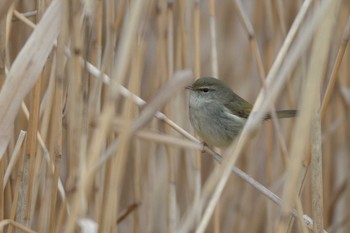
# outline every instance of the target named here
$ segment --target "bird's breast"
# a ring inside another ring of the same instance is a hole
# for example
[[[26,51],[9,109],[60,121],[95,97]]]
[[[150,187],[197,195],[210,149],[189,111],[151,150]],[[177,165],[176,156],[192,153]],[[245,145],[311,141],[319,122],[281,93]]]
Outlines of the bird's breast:
[[[214,102],[206,101],[208,102],[198,102],[195,98],[190,101],[189,110],[190,120],[193,127],[197,133],[206,143],[222,148],[227,147],[240,132],[245,122],[245,119],[234,115],[229,112],[225,107]]]

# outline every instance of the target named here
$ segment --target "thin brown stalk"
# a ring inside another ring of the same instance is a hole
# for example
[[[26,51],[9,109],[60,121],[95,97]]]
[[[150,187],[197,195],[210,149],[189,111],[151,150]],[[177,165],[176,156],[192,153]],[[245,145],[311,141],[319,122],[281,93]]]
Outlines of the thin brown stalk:
[[[57,218],[56,223],[56,229],[55,233],[63,232],[62,231],[62,230],[64,227],[64,219],[68,216],[66,216],[68,211],[67,210],[67,206],[68,206],[66,202],[67,201],[65,198],[63,201],[62,199],[61,205],[59,209]]]
[[[60,167],[61,163],[62,149],[62,107],[63,89],[61,79],[60,81],[61,76],[59,74],[55,81],[56,85],[53,102],[52,119],[51,126],[52,132],[50,146],[50,153],[55,156],[55,160],[53,174],[53,180],[51,196],[50,217],[50,221],[49,228],[51,233],[53,233],[55,228],[56,222],[54,221],[56,212],[57,189],[58,189],[59,182]]]
[[[30,110],[30,115],[28,123],[28,134],[26,142],[26,156],[28,156],[30,161],[29,174],[29,180],[27,190],[27,204],[25,213],[26,221],[31,222],[31,218],[32,198],[34,184],[35,162],[37,154],[38,143],[37,140],[37,135],[39,124],[40,103],[41,97],[41,90],[43,74],[41,77],[35,85],[32,94],[32,102]]]
[[[140,204],[139,203],[135,203],[129,206],[128,207],[128,208],[123,211],[121,211],[120,215],[119,215],[117,220],[117,224],[121,223],[129,214],[133,212],[138,208]]]
[[[18,163],[17,163],[16,178],[15,185],[13,193],[13,204],[11,207],[10,215],[10,219],[14,221],[17,221],[18,208],[20,204],[18,203],[21,201],[20,198],[20,190],[23,178],[23,173],[24,167],[23,169],[24,163],[24,156],[25,158],[24,152],[25,152],[23,147],[22,147],[19,153],[20,153]],[[13,228],[11,226],[8,230],[9,233],[11,233],[13,232]],[[22,198],[23,196],[23,191],[22,193]]]

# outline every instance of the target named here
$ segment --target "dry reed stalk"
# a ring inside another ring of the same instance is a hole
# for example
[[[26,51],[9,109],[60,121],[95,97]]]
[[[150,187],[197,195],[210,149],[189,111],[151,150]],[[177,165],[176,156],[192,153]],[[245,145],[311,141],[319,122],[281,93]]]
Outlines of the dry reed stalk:
[[[194,34],[193,32],[194,59],[194,63],[193,68],[194,72],[194,76],[196,79],[200,77],[201,73],[201,40],[200,36],[201,34],[200,11],[199,6],[200,8],[200,0],[195,0],[193,3],[193,15],[192,13],[193,21],[193,26]],[[199,151],[196,151],[195,157],[194,180],[194,203],[199,203],[201,193],[201,189],[202,178],[201,174],[202,164],[201,156]],[[196,217],[196,226],[200,221],[202,213],[202,208],[203,207],[199,206],[199,210]]]
[[[200,66],[201,59],[200,44],[201,46],[200,40],[201,42],[200,35],[201,31],[200,30],[200,12],[199,5],[200,1],[199,0],[195,0],[194,2],[193,11],[193,20],[194,26],[193,24],[194,32],[194,57],[194,72],[195,78],[196,78],[200,77],[201,69],[201,64]]]
[[[240,17],[243,22],[244,27],[247,32],[250,46],[256,60],[257,65],[259,72],[259,76],[261,80],[261,83],[264,83],[265,71],[260,51],[258,48],[257,40],[255,34],[253,26],[244,10],[243,9],[242,2],[239,0],[235,0],[234,2],[237,9]]]
[[[183,68],[189,67],[188,54],[189,49],[188,42],[189,44],[188,26],[187,13],[190,9],[185,5],[189,3],[187,2],[189,1],[181,0],[179,2],[179,17],[180,17],[178,25],[178,31],[179,29],[178,38],[177,42],[178,40],[179,47],[181,47],[181,51],[179,48],[179,53],[177,56],[176,65],[177,63],[176,68],[185,69]]]
[[[176,188],[175,184],[176,170],[176,163],[175,152],[170,146],[166,146],[166,151],[168,160],[167,164],[168,168],[168,176],[167,199],[167,233],[173,233],[176,225],[176,217],[177,213],[176,204]],[[167,25],[167,49],[166,47],[167,55],[167,71],[168,71],[167,75],[168,79],[172,77],[174,73],[175,66],[174,61],[175,51],[174,40],[175,36],[174,11],[174,1],[169,0],[171,1],[167,1],[166,15],[167,15],[166,19]],[[171,109],[175,109],[175,103],[171,103],[171,104],[167,106],[164,110],[165,114],[171,116],[172,114]],[[165,78],[166,76],[162,77]]]
[[[317,110],[315,110],[314,115],[312,122],[311,129],[312,152],[311,159],[311,168],[312,202],[312,214],[314,222],[314,226],[313,228],[314,232],[322,232],[324,228],[323,219],[323,210],[324,212],[323,203],[323,182],[322,173],[323,175],[322,168],[322,149],[321,132],[321,128],[320,111],[319,113],[320,106],[320,102],[318,99],[316,105]],[[318,94],[320,95],[320,91]]]
[[[23,184],[24,156],[25,158],[24,152],[24,148],[22,147],[21,146],[20,151],[19,159],[17,163],[16,176],[15,186],[13,194],[13,204],[11,207],[10,215],[10,219],[14,221],[17,221],[17,218],[17,217],[22,218],[18,220],[23,222],[23,209],[23,205],[25,205],[25,202],[23,202],[24,195],[23,188],[21,193],[21,188]],[[9,233],[13,232],[13,228],[10,226],[8,230]]]
[[[13,169],[17,162],[20,155],[20,151],[22,147],[22,143],[24,142],[25,137],[27,133],[26,131],[21,131],[16,142],[16,144],[7,167],[7,168],[3,177],[3,183],[2,190],[4,191],[8,180]]]
[[[217,78],[221,77],[219,76],[218,61],[217,43],[217,39],[216,18],[216,14],[215,3],[213,0],[209,0],[209,17],[210,33],[211,61],[211,70],[213,77]],[[213,232],[221,232],[220,227],[220,205],[217,205],[215,209],[214,218],[213,229],[214,227]]]
[[[134,138],[133,140],[135,144],[133,148],[134,155],[133,157],[134,181],[133,179],[134,184],[133,188],[134,194],[134,198],[133,200],[135,204],[134,208],[137,208],[133,214],[133,231],[138,233],[142,229],[140,220],[141,218],[141,214],[140,209],[136,206],[142,202],[142,192],[141,188],[142,178],[142,172],[141,159],[142,153],[140,140]],[[141,88],[141,80],[143,67],[145,46],[145,42],[143,37],[140,37],[137,43],[136,53],[132,63],[134,68],[132,72],[134,73],[131,76],[134,81],[132,86],[130,84],[130,90],[139,95]],[[135,105],[132,110],[132,114],[134,118],[140,113]]]
[[[200,192],[200,176],[201,178],[200,170],[194,169],[192,166],[196,159],[193,151],[184,150],[185,152],[179,147],[174,147],[169,144],[169,149],[173,151],[175,160],[174,169],[176,169],[174,173],[174,181],[171,187],[175,190],[174,195],[176,198],[176,202],[174,202],[174,209],[177,211],[173,214],[175,218],[173,229],[174,231],[179,221],[179,217],[182,210],[182,207],[180,203],[184,203],[188,202],[188,199],[194,197],[194,187],[197,189],[196,192]],[[175,70],[181,70],[191,66],[189,62],[191,59],[188,52],[192,49],[192,46],[188,46],[189,42],[190,28],[192,28],[188,17],[193,8],[193,2],[182,0],[176,5],[175,12],[177,11],[177,18],[175,26],[176,31],[175,54],[175,65],[174,63]],[[188,128],[189,124],[187,117],[187,109],[185,108],[187,100],[186,90],[182,90],[180,95],[176,96],[173,101],[171,100],[169,104],[171,113],[170,117],[176,122],[184,128]],[[173,135],[173,129],[165,125],[165,130],[171,135]],[[189,191],[184,195],[177,195],[185,191]],[[186,177],[184,174],[182,171],[186,171]],[[182,114],[178,114],[180,109]]]
[[[43,74],[41,77],[35,85],[32,94],[32,101],[29,116],[28,127],[28,131],[26,143],[26,156],[30,160],[28,179],[29,179],[27,189],[27,195],[26,199],[27,203],[25,214],[25,216],[28,226],[32,222],[31,216],[32,200],[33,188],[34,184],[35,162],[37,154],[37,133],[39,125],[40,102],[41,96],[41,90]]]
[[[264,15],[260,16],[260,18],[256,17],[256,24],[258,24],[260,19],[266,17],[266,26],[262,28],[266,31],[266,38],[264,44],[266,48],[265,54],[262,46],[260,46],[264,60],[264,65],[267,71],[271,68],[273,61],[281,43],[281,41],[278,35],[281,34],[285,35],[287,31],[281,32],[282,30],[275,25],[279,22],[276,22],[278,13],[273,1],[266,1],[263,13],[265,13]],[[280,125],[276,119],[274,112],[274,105],[271,109],[272,115],[272,119],[273,127],[276,129],[274,134],[272,126],[267,128],[266,137],[267,142],[266,151],[267,156],[266,161],[266,174],[268,182],[273,182],[273,176],[272,171],[279,169],[273,168],[274,165],[276,150],[274,143],[276,137],[279,143],[279,147],[280,156],[285,166],[287,159],[287,151],[288,151],[286,143],[287,139],[285,139],[282,133]],[[281,21],[280,24],[285,24],[285,22]],[[291,132],[287,131],[287,136]],[[256,14],[259,12],[257,9]],[[263,81],[264,79],[267,77],[263,77]]]
[[[63,76],[62,71],[58,71],[55,67],[61,67],[64,65],[61,63],[53,63],[53,70],[51,74],[56,73],[56,78],[51,77],[54,88],[52,91],[52,100],[53,106],[51,114],[51,125],[52,133],[50,137],[50,154],[55,157],[55,164],[53,172],[53,185],[51,194],[51,198],[49,230],[50,233],[54,232],[57,223],[55,220],[56,211],[57,187],[59,179],[59,175],[61,163],[62,149],[62,115],[63,103],[62,105],[63,97],[63,81],[62,83]],[[62,54],[61,44],[62,43],[58,42],[58,47],[56,57],[58,60]],[[62,199],[63,204],[61,205],[65,206],[65,198]],[[58,41],[59,41],[63,38],[61,36]]]
[[[6,76],[5,72],[6,64],[6,55],[5,57],[6,51],[6,34],[7,36],[6,29],[6,21],[0,19],[0,31],[6,33],[0,33],[0,54],[3,56],[0,56],[0,85],[2,86]],[[1,19],[1,15],[0,17]]]
[[[132,112],[133,108],[132,102],[129,98],[126,102],[122,111],[122,118],[124,118],[124,126],[122,131],[118,137],[118,146],[114,158],[112,158],[112,163],[111,170],[112,168],[111,177],[111,181],[110,186],[107,187],[107,193],[109,194],[110,200],[107,199],[107,204],[109,201],[109,206],[106,215],[107,221],[105,222],[107,226],[105,231],[115,231],[116,225],[114,224],[117,218],[118,211],[120,211],[120,201],[122,192],[123,182],[123,178],[125,174],[126,166],[127,161],[130,147],[132,133],[131,132],[133,116]],[[131,87],[139,82],[136,78],[139,78],[138,74],[135,74],[129,84]],[[115,194],[115,188],[113,187],[118,187]]]
[[[56,225],[55,217],[56,215],[56,207],[57,195],[59,175],[60,170],[61,166],[61,154],[58,150],[55,155],[55,169],[53,177],[53,185],[51,195],[51,202],[49,226],[49,232],[53,233]]]
[[[67,16],[65,24],[68,25],[67,31],[71,37],[71,49],[72,53],[70,57],[68,57],[67,64],[68,71],[67,76],[68,85],[67,96],[67,143],[68,153],[72,156],[69,156],[68,168],[67,189],[72,190],[73,189],[78,175],[77,170],[83,170],[86,163],[85,156],[81,156],[84,152],[82,151],[83,147],[76,146],[82,144],[85,125],[85,122],[83,114],[83,91],[82,68],[80,62],[80,56],[84,55],[83,47],[85,43],[83,36],[85,30],[84,26],[81,22],[82,7],[80,2],[73,2],[67,1],[65,5],[65,11],[67,11]],[[52,158],[55,155],[51,154]]]
[[[4,185],[4,180],[2,179],[0,179],[0,189],[1,187],[0,196],[0,219],[4,219],[4,202],[5,198],[4,191],[2,188]],[[5,171],[5,159],[0,161],[0,177],[4,177]]]

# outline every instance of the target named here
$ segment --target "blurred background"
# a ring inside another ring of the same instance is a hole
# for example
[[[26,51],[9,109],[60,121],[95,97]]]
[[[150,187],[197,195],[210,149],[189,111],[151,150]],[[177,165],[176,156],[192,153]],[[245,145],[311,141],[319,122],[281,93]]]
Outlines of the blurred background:
[[[261,1],[167,0],[85,0],[79,1],[57,0],[3,0],[0,4],[0,82],[1,86],[0,103],[1,156],[0,161],[1,186],[0,199],[0,231],[9,232],[178,232],[183,226],[186,232],[197,232],[206,206],[198,206],[208,179],[219,166],[208,153],[202,151],[202,145],[185,133],[195,135],[188,119],[188,93],[183,86],[174,86],[174,94],[157,109],[165,114],[167,120],[152,117],[132,134],[130,130],[150,101],[157,99],[165,84],[183,70],[191,70],[193,78],[212,76],[223,80],[239,95],[250,102],[254,103],[278,54],[287,80],[281,88],[274,104],[275,109],[300,109],[307,96],[303,88],[308,77],[312,77],[310,60],[317,58],[317,32],[322,26],[320,19],[328,17],[324,6],[332,1],[268,0]],[[350,100],[350,55],[347,46],[350,28],[349,19],[350,5],[348,1],[338,1],[330,17],[332,23],[326,45],[325,62],[319,69],[322,75],[318,89],[319,109],[327,95],[329,103],[321,109],[319,138],[322,164],[317,177],[323,186],[315,194],[322,197],[314,207],[315,181],[311,179],[311,147],[314,142],[310,137],[311,123],[297,136],[306,146],[303,150],[297,189],[299,196],[293,208],[317,220],[318,227],[331,232],[350,232],[350,146],[349,108]],[[311,232],[299,217],[286,220],[281,207],[236,175],[231,174],[204,232]],[[294,174],[289,172],[291,146],[297,119],[283,119],[276,122],[266,121],[250,138],[240,155],[235,165],[279,197],[286,197],[285,183]],[[300,21],[291,40],[285,42],[298,15]],[[293,52],[303,47],[293,65],[287,62]],[[291,42],[287,52],[281,52],[282,45]],[[186,221],[192,218],[191,223],[186,229]],[[140,102],[135,96],[141,97],[146,103]],[[197,206],[194,216],[190,211]],[[119,85],[126,87],[122,93]]]

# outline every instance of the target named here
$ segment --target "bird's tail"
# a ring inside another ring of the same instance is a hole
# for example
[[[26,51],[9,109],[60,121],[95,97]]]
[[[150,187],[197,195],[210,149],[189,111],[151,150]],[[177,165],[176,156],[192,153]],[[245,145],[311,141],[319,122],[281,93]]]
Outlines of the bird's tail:
[[[298,113],[298,111],[296,110],[279,110],[277,111],[276,111],[278,119],[279,118],[288,118],[295,117]],[[271,119],[271,114],[268,114],[265,119]]]

